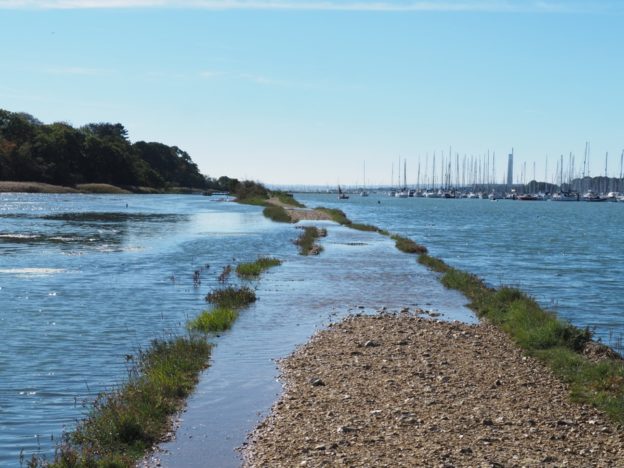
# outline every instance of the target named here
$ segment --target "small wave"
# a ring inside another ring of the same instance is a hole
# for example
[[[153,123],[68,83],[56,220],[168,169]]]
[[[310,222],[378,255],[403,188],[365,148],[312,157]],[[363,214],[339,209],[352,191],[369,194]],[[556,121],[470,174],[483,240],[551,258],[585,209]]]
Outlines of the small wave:
[[[15,240],[21,240],[36,239],[40,237],[39,235],[35,234],[26,234],[10,233],[8,234],[0,234],[0,238],[2,239]]]
[[[28,275],[49,275],[62,273],[68,271],[64,269],[46,268],[10,268],[8,269],[0,269],[0,274],[5,274]]]

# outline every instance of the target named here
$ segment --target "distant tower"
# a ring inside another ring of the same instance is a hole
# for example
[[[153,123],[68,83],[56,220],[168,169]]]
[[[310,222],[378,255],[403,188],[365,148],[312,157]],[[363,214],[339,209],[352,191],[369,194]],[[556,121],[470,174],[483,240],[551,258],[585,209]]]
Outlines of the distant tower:
[[[508,162],[507,181],[507,186],[510,187],[513,185],[513,149],[512,147],[512,151],[508,156]]]

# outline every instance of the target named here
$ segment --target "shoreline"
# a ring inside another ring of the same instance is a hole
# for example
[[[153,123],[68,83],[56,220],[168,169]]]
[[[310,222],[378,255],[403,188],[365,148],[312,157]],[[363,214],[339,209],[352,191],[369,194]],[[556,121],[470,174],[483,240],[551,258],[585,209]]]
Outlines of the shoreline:
[[[624,440],[619,429],[597,409],[570,401],[568,387],[538,360],[525,355],[505,333],[489,323],[474,325],[429,320],[408,314],[384,314],[376,316],[352,316],[318,333],[306,344],[280,363],[285,390],[269,417],[258,426],[245,449],[245,466],[323,466],[329,464],[353,466],[486,466],[617,466],[624,458]]]
[[[159,194],[173,194],[177,193],[190,194],[202,194],[204,190],[185,187],[175,187],[168,190],[161,190],[149,187],[144,187],[130,186],[124,187],[103,183],[90,183],[78,184],[75,186],[66,186],[49,184],[40,182],[22,181],[0,181],[0,193],[31,193],[54,194]]]

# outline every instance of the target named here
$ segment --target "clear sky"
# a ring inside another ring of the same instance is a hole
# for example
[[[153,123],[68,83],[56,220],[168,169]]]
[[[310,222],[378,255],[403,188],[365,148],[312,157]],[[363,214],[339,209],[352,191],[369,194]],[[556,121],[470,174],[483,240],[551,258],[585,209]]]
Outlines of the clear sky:
[[[367,184],[388,183],[399,158],[407,159],[408,181],[415,182],[419,157],[423,175],[426,154],[448,155],[449,146],[462,157],[496,152],[496,177],[502,179],[509,150],[514,147],[517,175],[526,160],[529,180],[535,163],[538,180],[544,178],[547,155],[551,174],[560,155],[575,152],[577,169],[581,165],[586,141],[591,141],[591,175],[604,174],[605,152],[609,152],[609,175],[620,176],[620,155],[624,147],[624,2],[617,0],[560,1],[504,0],[419,1],[399,0],[264,0],[0,0],[0,108],[31,113],[45,122],[66,121],[76,126],[91,122],[120,122],[127,127],[131,140],[160,141],[187,150],[205,175],[226,175],[280,184],[361,184],[365,161]]]

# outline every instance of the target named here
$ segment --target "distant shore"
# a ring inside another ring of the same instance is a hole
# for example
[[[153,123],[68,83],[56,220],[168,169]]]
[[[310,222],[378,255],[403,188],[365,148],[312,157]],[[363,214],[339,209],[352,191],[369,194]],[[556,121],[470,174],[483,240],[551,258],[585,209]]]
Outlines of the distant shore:
[[[38,182],[8,181],[0,181],[0,193],[40,193],[57,194],[64,193],[117,194],[148,194],[171,193],[190,193],[201,194],[203,190],[183,187],[175,187],[165,191],[159,190],[149,187],[121,187],[109,184],[101,183],[94,183],[78,184],[72,187],[68,186],[55,185]]]
[[[503,331],[489,324],[470,325],[440,322],[404,313],[352,317],[319,333],[307,344],[280,364],[287,391],[274,406],[272,414],[253,434],[246,455],[247,466],[560,466],[620,466],[624,457],[624,442],[619,429],[597,409],[571,402],[568,387],[536,359],[526,356]]]

